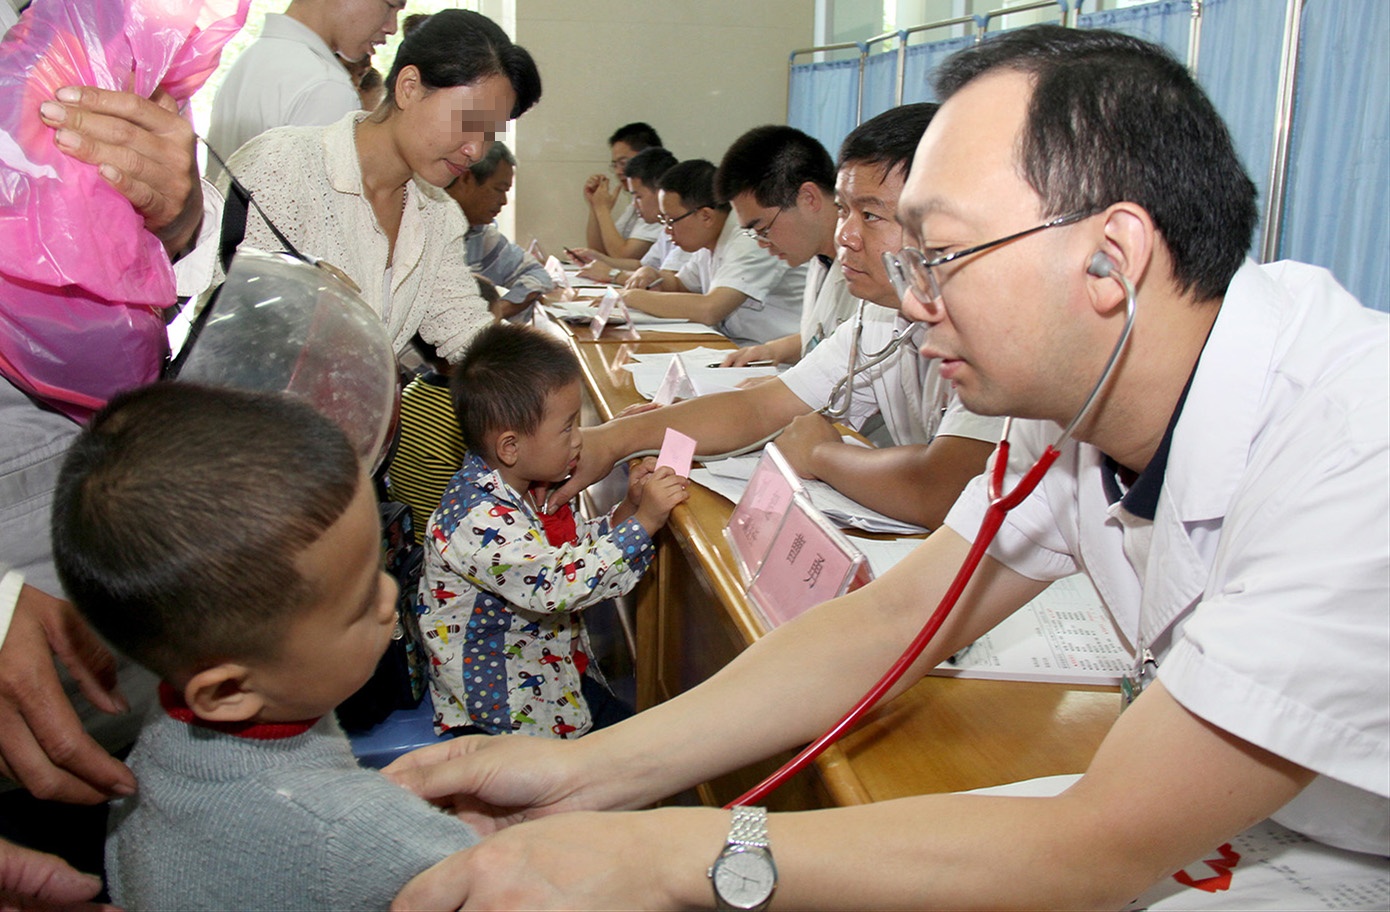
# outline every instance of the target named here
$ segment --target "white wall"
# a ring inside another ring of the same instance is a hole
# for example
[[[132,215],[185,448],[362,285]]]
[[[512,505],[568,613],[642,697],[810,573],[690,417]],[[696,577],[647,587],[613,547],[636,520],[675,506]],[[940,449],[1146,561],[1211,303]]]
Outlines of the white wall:
[[[543,82],[542,102],[514,124],[513,147],[519,161],[512,215],[514,220],[513,239],[523,245],[538,236],[548,252],[559,253],[562,245],[583,244],[586,209],[581,190],[585,178],[598,170],[607,173],[610,154],[605,141],[616,126],[632,121],[645,121],[656,127],[667,147],[680,159],[707,158],[717,164],[727,146],[747,129],[763,123],[785,123],[788,53],[812,45],[814,0],[608,0],[526,0],[516,3],[514,39],[537,59]],[[482,12],[497,14],[485,1]]]

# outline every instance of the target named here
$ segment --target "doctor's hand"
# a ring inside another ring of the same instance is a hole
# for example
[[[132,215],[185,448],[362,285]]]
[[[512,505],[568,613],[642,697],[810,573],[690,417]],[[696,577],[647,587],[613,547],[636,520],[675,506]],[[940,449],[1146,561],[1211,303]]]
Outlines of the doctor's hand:
[[[608,283],[614,281],[611,277],[614,267],[602,258],[596,257],[577,272],[579,276],[594,281]]]
[[[438,909],[679,909],[706,906],[713,897],[705,871],[722,844],[728,825],[728,814],[713,808],[670,808],[634,813],[582,813],[549,818],[517,826],[447,858],[410,880],[391,906],[397,910]]]
[[[607,476],[612,470],[618,459],[630,452],[615,452],[616,446],[610,446],[608,442],[612,432],[602,426],[582,428],[581,433],[583,443],[578,464],[570,478],[552,491],[547,500],[546,510],[551,511],[568,502],[590,485]]]
[[[740,367],[754,361],[776,361],[776,353],[766,344],[761,343],[740,348],[727,355],[720,364],[721,367]]]
[[[145,220],[145,227],[161,241],[172,260],[178,257],[196,236],[203,217],[202,189],[197,169],[194,133],[190,123],[179,115],[175,101],[161,89],[149,99],[134,94],[96,88],[67,86],[56,91],[56,99],[42,102],[39,115],[45,124],[55,129],[54,140],[59,149],[75,159],[97,166],[102,177],[131,202]]]
[[[586,196],[591,207],[596,210],[605,209],[611,211],[615,206],[621,192],[621,186],[604,176],[601,181],[590,191],[586,184]]]
[[[809,413],[796,417],[775,440],[778,448],[786,458],[790,466],[801,478],[814,479],[819,477],[816,471],[818,449],[824,446],[844,446],[842,438],[832,423],[819,413]]]
[[[70,912],[108,908],[86,903],[101,890],[101,879],[95,875],[78,872],[59,857],[25,848],[0,839],[0,909],[65,910]]]
[[[92,705],[112,715],[130,710],[117,688],[115,659],[68,602],[59,600],[27,584],[21,590],[11,625],[0,650],[0,774],[13,778],[38,798],[92,804],[120,795],[134,794],[136,784],[133,774],[86,733],[66,695],[55,667],[55,660],[63,664]]]
[[[630,289],[645,289],[657,281],[662,279],[661,273],[653,267],[643,265],[630,273],[623,287]]]
[[[410,752],[384,768],[383,775],[473,826],[484,837],[523,821],[575,810],[588,810],[600,807],[601,796],[589,796],[577,783],[589,777],[582,776],[585,752],[578,741],[480,736],[461,737]]]

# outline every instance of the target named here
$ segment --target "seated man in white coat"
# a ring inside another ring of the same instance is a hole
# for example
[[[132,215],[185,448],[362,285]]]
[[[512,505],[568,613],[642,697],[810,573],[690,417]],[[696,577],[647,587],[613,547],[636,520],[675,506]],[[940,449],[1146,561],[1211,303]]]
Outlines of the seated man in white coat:
[[[683,161],[662,174],[658,196],[664,228],[677,245],[693,255],[674,277],[665,277],[654,290],[630,289],[622,292],[628,306],[656,316],[679,317],[709,325],[742,346],[768,341],[798,330],[806,271],[804,265],[794,268],[761,248],[754,237],[740,229],[728,202],[716,200],[713,180],[716,167],[706,160]]]
[[[843,271],[835,267],[837,210],[835,204],[836,165],[818,140],[789,125],[764,125],[746,132],[727,150],[715,175],[716,195],[730,202],[740,226],[767,250],[793,266],[806,265],[807,271],[799,331],[763,344],[741,349],[725,360],[726,366],[737,366],[757,359],[793,365],[852,316],[857,303],[847,288]]]
[[[935,529],[966,484],[981,469],[999,433],[1000,419],[977,416],[954,402],[945,415],[929,414],[923,393],[936,367],[917,353],[921,332],[896,315],[900,302],[881,257],[901,249],[903,232],[892,216],[919,141],[937,106],[919,103],[892,109],[855,128],[842,145],[836,183],[838,271],[853,296],[867,302],[862,323],[852,318],[780,377],[743,389],[705,396],[588,428],[573,485],[602,476],[625,454],[660,445],[666,427],[674,427],[697,439],[700,454],[716,454],[742,448],[787,427],[776,442],[800,474],[825,481],[861,503],[893,517]],[[778,218],[742,194],[740,208],[750,220],[771,228],[764,242],[791,252],[815,248],[818,222],[813,218]],[[874,450],[849,444],[814,410],[829,406],[844,407],[844,423],[863,431],[870,420],[881,419],[883,447]],[[859,340],[858,373],[851,391],[842,384],[856,336]],[[871,367],[866,356],[882,351],[896,337],[907,337],[888,358]]]
[[[1147,904],[1183,870],[1266,818],[1331,847],[1317,854],[1383,873],[1390,846],[1390,636],[1390,319],[1362,306],[1324,270],[1289,262],[1261,266],[1245,258],[1256,220],[1255,191],[1214,108],[1183,65],[1160,47],[1104,30],[1038,26],[1007,31],[952,57],[936,75],[943,107],[924,138],[897,212],[911,245],[901,255],[906,311],[929,325],[924,346],[971,409],[1018,416],[1005,491],[1055,442],[1060,453],[1038,488],[1007,516],[960,603],[890,697],[1064,575],[1086,572],[1135,655],[1127,703],[1083,775],[1052,797],[929,794],[859,806],[783,814],[737,811],[684,807],[568,818],[560,812],[634,808],[815,737],[876,681],[921,627],[965,559],[989,501],[986,477],[972,483],[938,532],[880,579],[776,628],[703,684],[592,737],[559,747],[498,739],[425,749],[392,772],[430,797],[467,795],[469,812],[489,804],[496,824],[524,821],[433,868],[397,898],[402,907],[525,905],[669,908],[707,902],[778,908],[1113,908]],[[1286,894],[1241,891],[1260,858],[1230,859],[1227,908],[1299,908],[1314,900],[1289,878]],[[1123,334],[1133,304],[1129,345],[1070,440],[1057,439],[1091,396]],[[520,891],[515,873],[559,857],[567,867]],[[753,846],[739,877],[711,881],[710,866]],[[1193,889],[1171,905],[1200,908],[1213,898]]]

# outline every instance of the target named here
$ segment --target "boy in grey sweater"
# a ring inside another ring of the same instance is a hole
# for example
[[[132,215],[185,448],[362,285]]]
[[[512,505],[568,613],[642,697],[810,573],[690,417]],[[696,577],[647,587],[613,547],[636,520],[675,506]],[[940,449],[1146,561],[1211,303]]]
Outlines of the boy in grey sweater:
[[[286,394],[254,394],[162,383],[119,397],[93,419],[68,451],[55,496],[53,534],[58,574],[75,605],[108,640],[161,677],[161,707],[154,711],[129,758],[139,792],[114,803],[107,852],[108,887],[115,903],[138,909],[384,908],[411,876],[477,839],[468,827],[356,763],[331,710],[369,678],[389,641],[395,621],[396,584],[381,571],[380,534],[372,486],[344,435],[330,420]]]

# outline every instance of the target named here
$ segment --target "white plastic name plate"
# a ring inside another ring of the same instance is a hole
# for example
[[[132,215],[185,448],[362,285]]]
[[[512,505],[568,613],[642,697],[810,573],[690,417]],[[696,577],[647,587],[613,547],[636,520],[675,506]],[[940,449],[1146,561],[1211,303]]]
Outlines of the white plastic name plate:
[[[663,406],[671,404],[679,399],[695,398],[695,388],[682,357],[679,353],[673,356],[661,383],[652,399],[654,403]]]
[[[749,589],[750,597],[769,627],[777,627],[820,603],[837,597],[868,582],[873,577],[867,559],[852,542],[822,515],[804,492],[797,491]]]
[[[562,300],[573,300],[576,296],[573,286],[561,263],[555,256],[551,255],[544,261],[544,268],[549,277],[553,280],[557,288],[562,289]]]
[[[615,289],[609,288],[597,305],[597,310],[593,320],[589,323],[593,339],[598,340],[601,336],[614,311],[620,300],[618,293]]]

